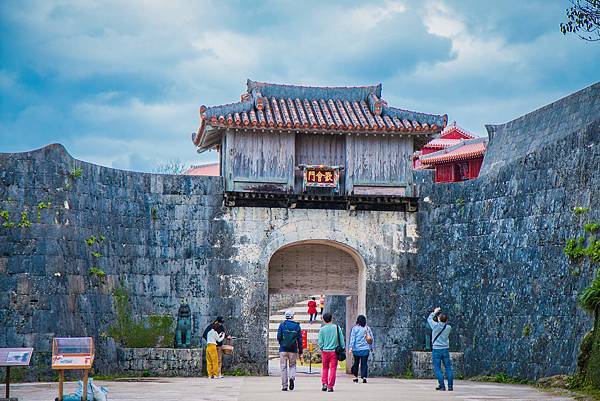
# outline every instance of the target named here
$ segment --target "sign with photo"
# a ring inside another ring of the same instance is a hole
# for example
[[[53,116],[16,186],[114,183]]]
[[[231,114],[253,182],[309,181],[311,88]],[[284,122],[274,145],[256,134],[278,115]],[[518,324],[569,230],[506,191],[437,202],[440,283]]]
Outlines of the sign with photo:
[[[0,348],[0,366],[26,366],[30,364],[31,357],[33,352],[33,348]]]

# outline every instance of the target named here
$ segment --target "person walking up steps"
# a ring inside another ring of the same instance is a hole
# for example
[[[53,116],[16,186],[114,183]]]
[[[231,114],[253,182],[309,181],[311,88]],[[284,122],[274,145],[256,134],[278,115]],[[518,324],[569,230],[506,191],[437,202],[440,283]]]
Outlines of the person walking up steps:
[[[448,318],[447,314],[441,312],[441,308],[437,306],[429,316],[427,320],[432,330],[432,352],[433,368],[439,384],[436,390],[445,391],[446,389],[441,368],[442,361],[443,362],[448,383],[448,391],[453,391],[453,374],[451,361],[449,351],[449,335],[451,331],[451,326],[447,322]]]
[[[282,387],[282,391],[294,390],[295,386],[296,370],[296,362],[298,357],[303,354],[301,328],[298,322],[293,321],[294,315],[294,311],[287,310],[284,315],[286,320],[279,325],[277,335],[277,339],[280,345],[279,350]],[[288,374],[288,363],[289,365],[289,377]]]
[[[314,323],[312,322],[316,320],[317,314],[317,305],[315,297],[311,297],[313,298],[308,302],[308,309],[307,313],[309,314],[309,323]]]
[[[337,325],[332,324],[332,314],[328,312],[323,314],[323,318],[324,324],[321,328],[318,335],[318,345],[322,352],[322,391],[334,392],[333,391],[336,379],[336,374],[338,361],[338,357],[336,353],[336,348],[341,347],[341,349],[346,348],[342,331]]]
[[[206,353],[207,365],[208,377],[212,379],[218,377],[219,371],[219,367],[217,349],[217,343],[223,341],[225,337],[225,333],[218,333],[217,331],[219,328],[218,323],[214,322],[212,328],[207,334],[207,339],[206,337],[207,344]]]
[[[360,314],[357,318],[356,325],[352,328],[349,341],[349,350],[352,354],[354,362],[351,371],[354,376],[353,382],[358,383],[359,364],[360,366],[360,376],[362,379],[363,383],[367,383],[368,369],[368,358],[373,349],[374,338],[370,327],[366,325],[366,317]]]

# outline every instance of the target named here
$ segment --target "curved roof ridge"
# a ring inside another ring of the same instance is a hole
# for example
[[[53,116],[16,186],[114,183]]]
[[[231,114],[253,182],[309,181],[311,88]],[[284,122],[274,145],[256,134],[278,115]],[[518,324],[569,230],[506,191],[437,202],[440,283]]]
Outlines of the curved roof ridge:
[[[392,117],[397,117],[402,119],[417,120],[421,120],[426,121],[429,125],[435,124],[439,127],[442,128],[446,127],[447,121],[447,114],[441,115],[430,114],[426,113],[413,111],[390,106],[385,106],[383,110],[383,116],[388,115]]]
[[[302,99],[315,100],[325,98],[336,100],[366,100],[370,94],[374,94],[381,99],[382,84],[363,86],[313,86],[301,85],[279,84],[259,82],[247,79],[247,92],[251,93],[254,91],[260,92],[263,97],[289,98],[293,99],[297,98]]]

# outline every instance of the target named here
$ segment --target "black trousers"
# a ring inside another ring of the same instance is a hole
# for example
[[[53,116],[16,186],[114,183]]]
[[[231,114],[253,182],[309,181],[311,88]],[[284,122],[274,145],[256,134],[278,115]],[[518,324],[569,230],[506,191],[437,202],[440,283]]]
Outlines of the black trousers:
[[[360,377],[363,378],[367,378],[368,372],[368,359],[369,355],[368,354],[364,356],[357,356],[353,355],[353,365],[351,369],[351,371],[355,377],[358,377],[359,365],[360,363]]]

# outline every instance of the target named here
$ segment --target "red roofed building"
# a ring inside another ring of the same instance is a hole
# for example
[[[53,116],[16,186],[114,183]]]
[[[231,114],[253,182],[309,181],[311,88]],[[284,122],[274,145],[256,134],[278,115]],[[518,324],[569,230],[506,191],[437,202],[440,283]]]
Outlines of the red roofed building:
[[[418,151],[413,154],[413,168],[418,170],[422,169],[433,168],[432,166],[423,165],[420,160],[420,157],[458,144],[465,140],[477,138],[476,136],[466,131],[453,122],[453,123],[445,128],[441,133],[439,137],[435,138],[426,144]]]
[[[434,180],[436,183],[447,182],[458,182],[467,180],[477,178],[482,164],[485,151],[487,147],[488,138],[473,138],[475,139],[459,140],[458,144],[445,148],[436,152],[426,154],[419,157],[420,163],[426,168],[435,168],[435,175]]]
[[[205,176],[220,176],[220,169],[219,162],[212,163],[201,165],[193,165],[187,170],[183,173],[184,175]]]

